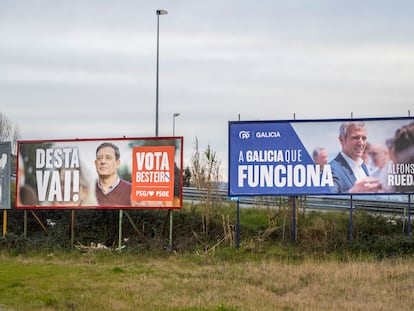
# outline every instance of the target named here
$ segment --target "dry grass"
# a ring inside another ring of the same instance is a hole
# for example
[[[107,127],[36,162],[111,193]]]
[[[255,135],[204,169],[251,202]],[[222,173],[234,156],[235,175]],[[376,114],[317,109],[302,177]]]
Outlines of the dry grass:
[[[414,310],[414,259],[405,259],[374,262],[314,262],[308,261],[298,264],[292,264],[269,260],[258,262],[247,261],[241,262],[225,261],[212,257],[181,255],[162,257],[136,256],[124,254],[77,254],[69,257],[60,256],[30,257],[0,257],[0,309],[11,310],[187,310],[346,310]]]

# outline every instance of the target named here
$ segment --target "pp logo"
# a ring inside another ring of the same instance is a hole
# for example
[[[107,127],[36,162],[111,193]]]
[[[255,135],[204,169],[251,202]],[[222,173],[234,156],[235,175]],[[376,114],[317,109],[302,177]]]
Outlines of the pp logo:
[[[242,139],[249,139],[250,137],[250,132],[248,131],[240,131],[239,134],[239,138]]]

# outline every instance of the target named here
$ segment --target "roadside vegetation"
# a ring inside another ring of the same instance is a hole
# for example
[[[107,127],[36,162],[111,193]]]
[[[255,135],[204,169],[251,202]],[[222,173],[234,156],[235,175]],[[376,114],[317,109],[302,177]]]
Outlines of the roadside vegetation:
[[[334,257],[339,259],[364,256],[377,259],[414,255],[414,241],[407,233],[407,219],[402,215],[388,215],[374,214],[358,210],[353,212],[352,241],[350,237],[350,223],[349,212],[317,212],[299,208],[296,217],[295,230],[295,240],[293,242],[290,204],[287,199],[281,198],[271,207],[260,207],[240,208],[240,236],[238,253],[243,253],[251,257],[271,256],[275,250],[280,253],[281,259],[288,259],[283,257],[293,253],[295,257],[321,259]],[[201,204],[186,203],[181,211],[173,211],[173,250],[169,249],[169,223],[168,210],[134,210],[124,211],[129,217],[122,217],[122,240],[123,252],[142,253],[164,252],[183,253],[205,253],[212,254],[224,249],[236,250],[236,207],[234,202],[226,201],[211,206],[209,213],[209,229],[206,233],[204,208]],[[32,213],[27,210],[27,233],[24,237],[24,210],[9,210],[8,223],[8,233],[0,242],[1,250],[12,255],[19,255],[36,250],[52,251],[57,250],[72,250],[78,246],[100,245],[115,250],[119,245],[119,210],[75,210],[74,227],[71,232],[71,210],[43,210]],[[39,219],[44,227],[38,224]]]
[[[115,243],[106,245],[104,239],[116,241],[118,229],[118,211],[75,211],[75,247],[70,244],[70,211],[39,211],[35,214],[47,225],[47,233],[39,226],[32,215],[28,214],[27,237],[23,236],[23,211],[10,210],[9,233],[0,242],[0,310],[198,310],[202,311],[251,310],[413,310],[412,294],[414,287],[414,241],[406,235],[403,216],[391,217],[355,211],[353,222],[353,240],[349,240],[349,214],[340,212],[313,212],[300,209],[297,216],[297,240],[293,243],[291,238],[290,209],[287,202],[281,199],[275,206],[244,208],[240,209],[240,248],[235,248],[235,205],[231,202],[223,202],[210,209],[209,232],[204,231],[203,212],[199,204],[186,204],[182,210],[174,212],[173,249],[168,248],[167,211],[128,211],[139,231],[133,228],[125,216],[123,222],[123,249],[117,252]],[[99,243],[109,248],[95,247]]]

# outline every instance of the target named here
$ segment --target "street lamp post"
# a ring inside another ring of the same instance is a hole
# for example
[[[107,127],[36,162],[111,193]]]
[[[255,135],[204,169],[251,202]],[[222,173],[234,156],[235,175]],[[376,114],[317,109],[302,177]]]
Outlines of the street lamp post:
[[[157,17],[157,53],[156,74],[156,110],[155,131],[155,136],[158,137],[158,133],[159,113],[159,16],[168,14],[168,11],[164,10],[158,10],[156,11]]]
[[[175,118],[181,115],[179,114],[181,113],[173,113],[173,136],[175,136]]]
[[[172,233],[173,225],[173,210],[170,209],[168,212],[169,214],[169,219],[170,223],[169,230],[169,246],[171,252],[173,248],[172,237],[173,231]],[[175,136],[175,118],[181,115],[180,114],[180,113],[175,112],[174,114],[173,112],[173,136]]]

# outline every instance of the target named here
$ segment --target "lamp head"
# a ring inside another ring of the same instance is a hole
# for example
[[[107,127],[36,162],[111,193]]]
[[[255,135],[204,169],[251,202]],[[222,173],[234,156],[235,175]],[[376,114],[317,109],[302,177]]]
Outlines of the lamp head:
[[[156,13],[158,15],[164,15],[168,14],[168,11],[166,10],[157,10]]]

